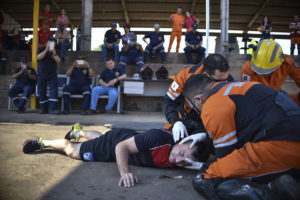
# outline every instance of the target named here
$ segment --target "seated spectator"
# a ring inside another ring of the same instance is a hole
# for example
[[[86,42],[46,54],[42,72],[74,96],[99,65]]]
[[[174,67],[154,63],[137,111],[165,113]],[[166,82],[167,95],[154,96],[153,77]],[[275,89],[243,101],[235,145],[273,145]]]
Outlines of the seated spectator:
[[[115,67],[115,63],[112,59],[108,59],[106,62],[106,69],[102,71],[101,76],[100,74],[99,85],[101,86],[94,87],[92,91],[92,95],[90,107],[91,113],[95,114],[96,112],[98,100],[99,96],[103,95],[107,95],[109,96],[107,105],[105,107],[105,112],[110,112],[116,101],[118,96],[118,92],[116,88],[115,88],[119,83],[119,81],[126,78],[126,74],[118,68]]]
[[[71,36],[69,32],[65,29],[65,25],[64,24],[60,24],[58,29],[55,35],[58,42],[56,47],[60,49],[60,57],[62,62],[64,62],[64,59],[66,51],[71,47],[70,42]]]
[[[63,90],[64,110],[64,114],[69,114],[70,112],[70,95],[75,94],[82,94],[83,96],[82,104],[81,109],[81,114],[84,115],[88,114],[87,112],[90,99],[91,91],[91,86],[90,88],[91,80],[89,77],[95,76],[93,71],[90,67],[88,62],[84,60],[84,58],[80,56],[79,56],[77,60],[73,62],[72,66],[69,68],[66,74],[69,78],[70,76],[70,81],[69,85],[64,86]]]
[[[52,24],[53,16],[51,12],[50,11],[50,5],[46,4],[44,8],[44,12],[40,12],[39,19],[39,23],[40,27],[39,25],[40,30],[42,30],[46,28],[48,30],[50,30],[51,24]],[[46,24],[47,24],[47,27],[43,25]]]
[[[47,29],[48,25],[49,24],[45,23],[43,25],[43,29],[40,29],[38,32],[38,48],[45,48],[47,44],[47,38],[51,36],[53,36],[53,32]]]
[[[270,19],[269,16],[265,16],[262,22],[261,26],[261,30],[260,31],[262,32],[261,39],[259,40],[270,39],[271,37],[270,33],[272,30],[272,24]]]
[[[119,43],[121,38],[121,34],[120,33],[116,28],[117,28],[117,24],[116,22],[112,22],[110,30],[106,31],[104,40],[104,44],[102,47],[102,52],[103,62],[106,62],[107,56],[107,50],[113,50],[114,52],[114,61],[117,62],[118,62],[119,56]]]
[[[143,47],[139,44],[136,42],[137,38],[136,34],[133,34],[131,38],[131,39],[130,43],[126,45],[124,49],[120,58],[120,62],[119,66],[123,73],[127,72],[126,71],[125,68],[127,64],[134,63],[136,63],[138,67],[138,73],[139,73],[144,64],[143,57]]]
[[[300,24],[299,15],[295,15],[294,17],[294,21],[290,23],[290,29],[291,45],[291,54],[289,55],[294,55],[295,45],[297,45],[298,53],[299,56],[300,54]]]
[[[197,24],[193,24],[192,27],[192,31],[188,32],[185,39],[186,46],[184,49],[187,60],[189,64],[192,64],[193,62],[192,56],[192,52],[196,52],[198,55],[196,61],[196,63],[200,63],[204,54],[206,50],[204,47],[202,47],[203,40],[202,35],[201,33],[197,31]]]
[[[145,49],[144,56],[144,60],[146,64],[148,62],[150,51],[153,57],[154,56],[155,56],[157,51],[159,51],[161,54],[161,63],[164,64],[166,59],[164,45],[163,47],[164,41],[164,35],[158,30],[160,30],[160,26],[159,24],[155,24],[154,27],[155,31],[153,32],[148,33],[143,37],[143,41],[148,44],[147,45]],[[150,42],[149,44],[146,40],[146,38],[150,38]]]
[[[12,99],[17,109],[17,112],[24,112],[25,110],[25,102],[26,104],[28,98],[33,94],[35,90],[36,80],[36,74],[35,70],[31,67],[28,66],[25,60],[25,58],[21,58],[20,61],[20,66],[15,69],[13,73],[12,78],[16,79],[16,83],[9,91],[9,95]],[[21,100],[19,99],[18,94],[22,92],[22,96]]]
[[[64,29],[66,29],[69,22],[67,15],[66,17],[66,13],[65,9],[61,9],[60,12],[60,14],[57,19],[56,24],[57,28],[59,28],[59,25],[62,24],[64,25]]]
[[[199,25],[199,21],[194,15],[193,17],[189,11],[184,12],[186,13],[185,24],[186,28],[186,32],[190,32],[192,30],[192,26],[195,22],[198,26]]]
[[[130,26],[129,24],[125,24],[124,29],[125,34],[123,35],[122,36],[122,43],[123,47],[122,49],[129,43],[130,43],[131,36],[135,33],[131,32],[130,31]]]

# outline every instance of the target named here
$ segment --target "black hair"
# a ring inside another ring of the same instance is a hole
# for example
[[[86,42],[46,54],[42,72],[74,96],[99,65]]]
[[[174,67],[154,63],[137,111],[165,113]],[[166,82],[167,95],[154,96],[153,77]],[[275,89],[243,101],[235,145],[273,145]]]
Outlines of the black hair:
[[[186,82],[183,89],[183,95],[190,99],[191,99],[198,94],[204,93],[207,88],[209,84],[215,82],[212,79],[204,74],[198,74],[190,77]]]
[[[210,154],[215,154],[215,150],[212,139],[210,137],[206,136],[205,140],[200,142],[197,142],[195,146],[195,150],[192,153],[193,157],[198,161],[200,162],[204,162],[208,161]]]
[[[184,9],[180,6],[178,6],[177,9],[182,9],[182,10]]]
[[[115,60],[111,57],[108,57],[106,61],[106,62],[110,61],[114,61]]]
[[[125,29],[126,28],[130,30],[130,28],[131,28],[129,24],[125,24],[123,28]]]
[[[218,54],[211,54],[205,59],[203,65],[204,65],[203,70],[204,71],[208,73],[210,75],[215,75],[215,71],[218,69],[221,72],[225,72],[229,70],[229,65],[226,59],[222,55]]]
[[[264,16],[262,22],[262,26],[264,23],[264,21],[265,17],[269,20],[268,21],[267,24],[270,25],[272,24],[269,16],[265,16]]]

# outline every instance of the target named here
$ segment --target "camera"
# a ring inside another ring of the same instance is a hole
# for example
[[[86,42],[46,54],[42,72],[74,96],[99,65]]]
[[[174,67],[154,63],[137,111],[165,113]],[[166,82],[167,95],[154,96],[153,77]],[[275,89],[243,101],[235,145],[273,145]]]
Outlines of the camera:
[[[50,51],[54,49],[54,45],[55,45],[54,41],[50,41],[49,44]]]

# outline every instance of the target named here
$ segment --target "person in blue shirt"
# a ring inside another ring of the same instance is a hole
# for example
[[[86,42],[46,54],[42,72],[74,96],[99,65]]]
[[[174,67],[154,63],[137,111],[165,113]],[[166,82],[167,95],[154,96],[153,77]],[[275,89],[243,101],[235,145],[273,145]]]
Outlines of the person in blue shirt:
[[[122,54],[120,58],[119,68],[121,69],[123,73],[127,73],[125,69],[127,64],[134,63],[138,66],[138,70],[137,73],[139,73],[142,68],[144,64],[143,53],[143,48],[140,44],[135,41],[137,41],[137,37],[134,33],[131,37],[130,43],[127,44],[123,50]]]
[[[164,45],[163,47],[164,41],[164,35],[158,30],[160,30],[160,26],[159,24],[155,24],[154,27],[155,31],[153,32],[148,33],[143,37],[143,41],[148,44],[147,45],[144,52],[144,60],[147,64],[149,57],[150,52],[153,55],[151,56],[155,56],[157,52],[160,52],[161,54],[161,63],[164,64],[166,59]],[[150,42],[149,44],[146,40],[146,38],[150,38]]]
[[[106,62],[107,58],[107,50],[113,50],[114,52],[114,61],[117,62],[118,62],[119,58],[119,43],[121,38],[121,34],[120,33],[117,29],[117,24],[116,22],[112,22],[110,30],[106,31],[104,41],[104,43],[102,47],[102,52],[103,62]]]
[[[91,86],[90,88],[91,81],[90,77],[94,77],[94,73],[93,71],[90,67],[88,62],[84,60],[83,56],[79,56],[77,60],[73,62],[72,66],[69,68],[66,74],[69,78],[70,76],[70,81],[69,85],[64,86],[63,90],[64,110],[64,114],[69,114],[70,112],[70,95],[75,94],[82,94],[83,98],[81,108],[81,114],[84,115],[88,114],[87,110],[89,105],[91,93]]]
[[[60,57],[56,54],[55,47],[55,38],[51,37],[48,37],[46,45],[46,47],[43,47],[38,50],[37,58],[38,62],[38,77],[37,82],[38,88],[38,92],[40,108],[40,114],[44,114],[48,113],[48,103],[49,101],[50,109],[50,113],[53,114],[60,114],[59,110],[58,109],[58,94],[57,71],[57,63],[61,63]],[[50,94],[49,98],[46,97],[47,89],[47,85],[51,86],[50,87]]]
[[[17,112],[24,112],[25,110],[25,104],[30,96],[30,95],[34,93],[35,89],[36,81],[36,74],[35,70],[31,67],[28,66],[25,60],[25,58],[21,58],[20,61],[20,66],[15,69],[13,73],[12,78],[16,79],[16,83],[15,84],[9,91],[9,95],[11,98],[17,109]],[[21,100],[19,99],[18,94],[22,92],[22,96]]]
[[[100,86],[94,87],[92,90],[92,94],[90,108],[91,113],[96,114],[97,105],[98,101],[98,97],[102,95],[107,95],[109,96],[107,105],[105,107],[105,112],[110,112],[116,101],[118,96],[118,92],[116,88],[114,87],[118,85],[120,80],[124,79],[127,77],[125,73],[119,69],[120,68],[115,67],[115,63],[112,59],[108,59],[106,62],[106,69],[103,70],[100,76],[99,83]]]
[[[195,22],[192,26],[192,31],[188,32],[186,35],[185,40],[186,46],[184,49],[185,54],[188,62],[189,64],[193,64],[192,52],[196,52],[198,55],[196,61],[197,64],[201,62],[202,58],[203,57],[206,50],[204,47],[202,47],[203,40],[202,35],[201,33],[197,31],[197,25]]]
[[[261,28],[260,30],[262,33],[260,40],[269,39],[271,38],[270,32],[272,31],[272,24],[270,19],[269,16],[265,16],[263,20],[260,28]]]

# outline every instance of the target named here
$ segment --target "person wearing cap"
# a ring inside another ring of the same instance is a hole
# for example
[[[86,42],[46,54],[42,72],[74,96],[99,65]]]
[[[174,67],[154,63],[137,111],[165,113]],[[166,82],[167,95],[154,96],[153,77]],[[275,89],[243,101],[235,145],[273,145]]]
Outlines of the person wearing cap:
[[[48,23],[45,22],[42,26],[43,26],[43,29],[40,29],[38,32],[38,48],[45,48],[47,44],[47,38],[51,36],[53,36],[53,32],[48,29]]]
[[[295,15],[294,17],[294,21],[290,23],[289,27],[290,27],[291,46],[291,55],[294,55],[295,46],[297,43],[298,55],[300,55],[300,24],[299,15]]]
[[[71,47],[70,42],[71,37],[70,32],[65,29],[65,24],[61,23],[60,25],[59,23],[58,29],[55,35],[56,38],[58,42],[56,47],[60,49],[60,57],[62,62],[64,62],[65,54],[68,48],[69,49]]]
[[[30,95],[34,93],[35,89],[36,81],[36,74],[35,70],[31,67],[28,66],[26,61],[25,58],[21,58],[20,61],[20,66],[15,69],[12,76],[13,79],[17,79],[15,84],[9,91],[9,95],[17,109],[17,112],[24,112],[25,110],[25,104],[30,96]],[[18,96],[19,93],[22,93],[21,101]]]
[[[119,43],[121,38],[121,34],[120,33],[117,29],[117,24],[116,22],[112,22],[111,27],[111,29],[106,31],[104,41],[104,43],[102,47],[102,55],[103,61],[105,64],[107,57],[107,50],[112,50],[114,53],[114,61],[117,62],[118,62],[119,58]]]
[[[51,37],[48,37],[48,42],[46,43],[46,47],[38,49],[37,59],[38,61],[38,77],[37,82],[38,88],[38,92],[40,108],[40,114],[44,114],[48,113],[48,103],[50,106],[50,113],[53,114],[58,114],[60,113],[58,109],[58,94],[57,71],[57,64],[61,61],[59,56],[56,54],[55,45],[55,38]],[[47,89],[48,84],[50,88],[50,93],[49,98],[46,97]]]
[[[137,41],[137,37],[134,33],[131,37],[131,41],[125,47],[120,58],[119,68],[123,73],[127,73],[125,69],[127,64],[134,63],[138,66],[138,70],[137,73],[139,73],[142,68],[144,64],[143,53],[143,48],[140,44],[135,41]]]
[[[214,200],[222,199],[223,200],[243,199],[252,200],[281,200],[285,199],[296,200],[300,199],[299,186],[296,181],[300,176],[300,107],[294,103],[285,92],[273,89],[257,82],[216,82],[209,77],[202,74],[198,74],[189,78],[182,89],[189,106],[198,112],[201,118],[206,131],[189,136],[180,141],[180,144],[191,140],[194,144],[209,138],[213,141],[213,145],[215,149],[215,155],[213,159],[203,164],[199,174],[194,178],[193,183],[194,189],[207,199]]]
[[[108,101],[106,106],[105,107],[105,112],[111,112],[112,109],[117,100],[118,96],[118,92],[116,88],[116,86],[118,86],[120,82],[119,81],[126,78],[126,74],[122,71],[121,71],[119,67],[115,67],[115,62],[111,59],[109,58],[106,62],[106,69],[103,70],[100,75],[99,82],[99,86],[94,87],[92,90],[92,95],[91,99],[90,108],[91,113],[96,114],[97,107],[98,101],[99,96],[104,95],[108,95]]]
[[[83,98],[81,108],[81,114],[84,115],[88,114],[87,110],[89,105],[91,93],[91,81],[90,77],[94,77],[94,73],[89,64],[82,56],[79,56],[77,60],[73,62],[72,66],[70,67],[66,73],[66,75],[71,78],[70,79],[69,85],[64,86],[63,91],[64,109],[63,113],[65,114],[69,114],[70,112],[70,95],[75,94],[82,94]]]
[[[201,33],[197,31],[197,25],[195,22],[192,26],[192,31],[188,32],[186,35],[185,40],[186,46],[184,49],[184,50],[188,63],[191,64],[193,63],[192,52],[194,52],[198,54],[196,61],[196,63],[200,63],[204,54],[206,50],[204,47],[202,47],[203,40],[202,35]]]
[[[154,28],[155,31],[153,32],[146,33],[144,37],[143,36],[143,40],[147,45],[144,52],[144,60],[146,64],[148,62],[150,51],[153,57],[154,56],[155,56],[157,51],[161,53],[161,63],[164,64],[166,59],[164,45],[163,47],[164,41],[164,35],[159,31],[160,29],[160,25],[155,23]],[[146,40],[146,38],[148,38],[150,39],[150,43],[149,44]]]
[[[290,76],[295,82],[299,89],[300,87],[300,70],[299,66],[290,56],[283,54],[280,44],[271,39],[269,40],[264,40],[260,41],[256,47],[250,49],[248,58],[242,68],[241,73],[241,81],[256,81],[268,86],[276,90],[282,89],[282,86],[287,77]],[[298,94],[294,93],[289,96],[300,106],[300,96],[298,92]]]
[[[169,21],[172,25],[172,30],[171,34],[170,39],[168,50],[169,53],[172,47],[173,42],[175,38],[176,37],[177,37],[177,41],[176,52],[178,52],[180,47],[181,38],[182,34],[182,29],[184,25],[184,22],[185,18],[182,14],[182,7],[178,7],[176,13],[171,15],[169,18]]]

